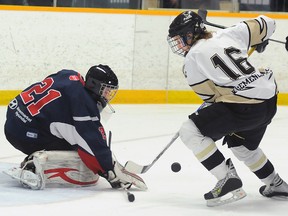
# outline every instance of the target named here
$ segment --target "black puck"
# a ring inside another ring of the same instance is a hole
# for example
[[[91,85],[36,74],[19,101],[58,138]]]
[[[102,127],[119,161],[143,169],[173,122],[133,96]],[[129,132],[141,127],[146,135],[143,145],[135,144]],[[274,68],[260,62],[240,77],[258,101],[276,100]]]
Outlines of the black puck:
[[[174,172],[179,172],[181,170],[181,166],[180,163],[176,162],[174,162],[171,166],[171,170]]]
[[[129,193],[128,196],[129,203],[130,202],[134,202],[135,198],[134,194]]]

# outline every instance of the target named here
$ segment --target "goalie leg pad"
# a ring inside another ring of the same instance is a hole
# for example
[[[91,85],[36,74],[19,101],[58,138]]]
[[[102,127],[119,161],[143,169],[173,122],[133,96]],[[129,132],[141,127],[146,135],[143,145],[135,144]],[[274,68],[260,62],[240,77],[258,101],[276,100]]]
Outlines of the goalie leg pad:
[[[13,168],[9,170],[4,172],[5,173],[15,179],[19,180],[23,185],[28,187],[32,189],[42,189],[46,186],[47,187],[60,186],[69,187],[94,186],[98,182],[99,176],[98,174],[95,174],[89,169],[86,166],[82,161],[76,151],[37,151],[28,157],[28,160],[22,168]],[[36,185],[35,180],[37,183]]]
[[[58,184],[64,186],[93,186],[98,182],[99,176],[98,174],[94,174],[91,170],[87,168],[76,151],[41,151],[33,153],[33,158],[38,158],[42,167],[44,176],[45,176],[46,185]]]

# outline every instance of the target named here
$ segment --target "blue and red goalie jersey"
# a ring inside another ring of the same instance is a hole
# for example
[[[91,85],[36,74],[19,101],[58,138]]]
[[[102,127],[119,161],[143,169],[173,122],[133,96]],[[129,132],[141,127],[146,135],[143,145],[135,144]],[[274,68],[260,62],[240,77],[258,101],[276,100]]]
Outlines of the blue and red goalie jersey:
[[[33,84],[20,93],[17,97],[10,102],[7,112],[7,120],[5,124],[5,129],[9,134],[13,134],[14,139],[20,141],[18,148],[28,155],[40,150],[77,150],[81,158],[88,168],[89,168],[95,173],[101,172],[102,173],[113,169],[112,156],[111,151],[107,145],[105,132],[100,120],[100,114],[97,106],[97,102],[92,98],[87,89],[84,88],[85,83],[82,77],[78,72],[71,70],[62,70],[45,78],[43,81]]]

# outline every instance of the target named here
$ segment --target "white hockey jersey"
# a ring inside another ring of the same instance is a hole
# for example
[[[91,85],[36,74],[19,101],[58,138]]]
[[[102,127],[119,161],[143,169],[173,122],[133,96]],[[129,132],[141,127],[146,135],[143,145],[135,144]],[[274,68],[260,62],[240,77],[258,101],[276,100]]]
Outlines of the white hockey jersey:
[[[192,47],[186,56],[184,67],[184,75],[186,76],[188,83],[192,88],[204,101],[209,102],[247,103],[260,103],[267,99],[271,98],[277,94],[277,86],[271,70],[259,70],[249,63],[247,51],[249,47],[260,43],[269,38],[274,33],[276,25],[274,20],[263,15],[254,19],[245,21],[228,28],[213,33],[213,37],[208,39],[202,39],[197,42]]]

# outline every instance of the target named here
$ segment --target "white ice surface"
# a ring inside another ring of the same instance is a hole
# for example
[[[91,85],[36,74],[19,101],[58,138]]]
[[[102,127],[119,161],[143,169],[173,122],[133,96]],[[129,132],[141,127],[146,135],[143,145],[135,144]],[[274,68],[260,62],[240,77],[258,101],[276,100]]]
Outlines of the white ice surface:
[[[5,120],[6,107],[0,106],[0,143],[1,148],[0,155],[0,216],[7,216],[31,216],[72,215],[95,216],[99,215],[112,216],[183,216],[187,215],[192,216],[235,216],[250,215],[256,216],[287,215],[288,207],[288,201],[281,201],[262,197],[257,190],[262,184],[248,169],[243,163],[238,161],[227,148],[218,141],[218,146],[227,158],[231,157],[238,172],[242,179],[247,196],[243,200],[227,205],[212,208],[207,207],[202,195],[214,187],[216,180],[195,158],[190,150],[178,139],[149,171],[141,176],[145,181],[149,189],[145,192],[134,189],[130,189],[137,199],[132,203],[128,202],[126,194],[123,190],[112,190],[106,180],[101,178],[97,186],[84,188],[49,188],[39,191],[34,191],[23,188],[14,180],[1,172],[7,168],[18,165],[23,159],[24,155],[13,147],[6,141],[3,131],[3,127]],[[112,149],[118,160],[123,164],[129,159],[144,165],[149,164],[170,140],[190,113],[197,109],[198,105],[114,105],[116,112],[105,125],[107,131],[112,130]],[[272,162],[282,178],[288,181],[288,144],[287,140],[288,136],[287,126],[288,122],[288,107],[278,107],[278,113],[269,127],[262,141],[261,147]],[[173,173],[170,168],[171,164],[176,161],[182,165],[181,172]]]

